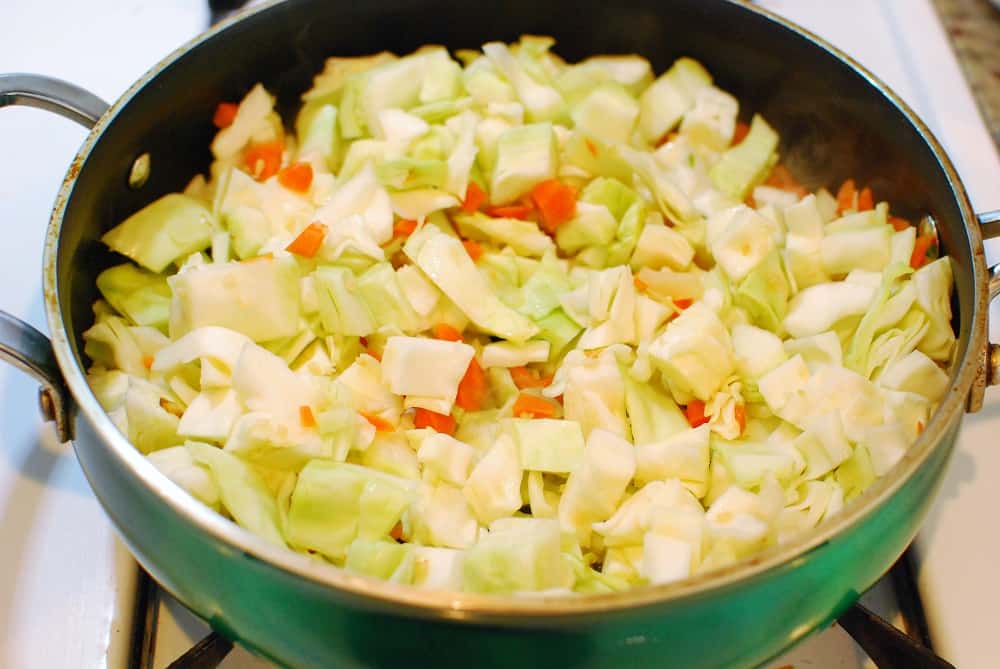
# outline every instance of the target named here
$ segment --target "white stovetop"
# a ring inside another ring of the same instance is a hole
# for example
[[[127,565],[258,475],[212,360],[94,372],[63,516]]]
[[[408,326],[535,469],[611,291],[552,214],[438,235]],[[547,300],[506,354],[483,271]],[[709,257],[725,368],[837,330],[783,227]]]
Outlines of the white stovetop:
[[[57,445],[52,431],[37,418],[34,381],[0,364],[0,666],[62,668],[125,666],[120,654],[130,621],[117,612],[116,600],[128,597],[132,581],[112,576],[128,563],[68,447]],[[762,4],[783,13],[842,47],[883,78],[917,110],[951,152],[978,211],[1000,208],[1000,162],[928,0],[765,0]],[[962,669],[993,668],[993,640],[1000,616],[993,602],[1000,598],[1000,582],[993,569],[1000,550],[1000,532],[980,520],[1000,504],[1000,487],[991,480],[1000,473],[1000,444],[992,444],[1000,426],[1000,392],[991,392],[982,413],[968,417],[945,485],[918,543],[921,550],[920,582],[938,651]],[[0,72],[28,71],[57,76],[84,86],[111,102],[152,64],[208,25],[207,0],[172,0],[161,4],[131,0],[0,2],[0,23],[5,29],[0,45]],[[0,162],[0,224],[3,228],[0,306],[45,330],[41,296],[41,254],[44,226],[66,166],[86,133],[66,120],[32,110],[0,110],[0,142],[6,158]],[[802,659],[839,642],[828,633],[812,639],[786,658],[797,665],[826,669],[858,666],[852,658]]]

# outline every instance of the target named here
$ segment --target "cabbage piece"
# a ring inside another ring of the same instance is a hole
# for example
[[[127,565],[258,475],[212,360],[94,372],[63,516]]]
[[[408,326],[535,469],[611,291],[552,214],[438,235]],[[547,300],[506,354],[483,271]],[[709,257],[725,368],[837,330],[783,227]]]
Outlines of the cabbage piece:
[[[220,504],[220,496],[219,489],[207,468],[197,463],[192,456],[190,450],[183,445],[179,445],[148,453],[147,458],[154,466],[171,480],[205,505],[218,511]]]
[[[382,369],[383,379],[394,394],[408,396],[408,404],[416,398],[424,398],[441,401],[448,409],[438,413],[449,413],[459,385],[475,353],[475,349],[465,343],[414,337],[393,336],[387,340],[382,359]]]
[[[497,519],[511,515],[522,506],[521,487],[523,472],[520,462],[519,449],[517,445],[509,435],[503,434],[496,438],[492,446],[474,467],[463,489],[464,495],[481,523],[487,524]]]
[[[649,344],[649,355],[663,375],[675,397],[682,398],[696,397],[707,402],[734,370],[732,346],[729,334],[713,310],[701,303],[696,303],[667,325],[665,331]]]
[[[87,379],[88,385],[102,407],[105,411],[110,412],[122,406],[128,389],[130,376],[119,370],[106,370],[94,366],[87,372]]]
[[[636,293],[631,271],[627,266],[617,266],[598,272],[591,273],[588,285],[590,320],[591,325],[581,337],[577,347],[584,350],[602,348],[615,344],[636,343],[635,316],[635,307]]]
[[[842,359],[843,355],[840,340],[836,333],[831,331],[801,338],[788,339],[783,342],[783,347],[788,356],[800,355],[811,372],[821,365],[827,365],[842,366]]]
[[[673,314],[675,310],[641,294],[637,294],[636,297],[634,313],[635,317],[636,341],[643,343],[652,340],[661,327]]]
[[[868,310],[862,318],[853,335],[844,357],[845,366],[868,377],[873,369],[869,362],[869,349],[876,335],[903,318],[909,310],[915,299],[915,290],[904,280],[913,272],[907,263],[887,266],[883,272],[880,286]]]
[[[550,360],[557,360],[565,350],[576,338],[583,328],[572,319],[568,317],[563,309],[557,308],[547,315],[537,320],[536,323],[539,328],[536,338],[546,341],[550,344]]]
[[[639,570],[640,575],[651,584],[658,584],[667,583],[687,578],[692,572],[694,561],[693,549],[691,543],[671,537],[664,536],[655,532],[649,532],[644,536],[643,545],[643,558]]]
[[[98,275],[96,282],[98,289],[109,304],[137,325],[152,326],[165,331],[169,316],[170,301],[171,293],[165,277],[141,270],[128,262],[105,270]]]
[[[741,143],[726,150],[710,171],[710,176],[714,184],[720,191],[738,201],[743,201],[753,188],[764,179],[777,159],[776,151],[779,139],[778,135],[760,115],[754,115],[751,121],[749,132]]]
[[[703,515],[704,510],[696,497],[676,479],[658,480],[647,483],[636,493],[622,503],[608,521],[593,524],[594,531],[603,536],[605,545],[611,547],[641,544],[645,533],[655,527],[659,518],[663,517],[665,510],[678,510]]]
[[[611,243],[614,239],[618,227],[618,223],[607,207],[601,204],[595,204],[582,200],[577,203],[574,217],[557,228],[556,233],[556,241],[559,248],[567,253],[575,253],[586,247],[600,247]]]
[[[397,432],[376,432],[372,441],[361,453],[360,462],[363,466],[402,478],[416,481],[420,479],[420,467],[416,453],[411,449],[404,434]]]
[[[847,439],[839,413],[833,412],[807,420],[808,427],[792,442],[806,460],[806,469],[802,475],[807,480],[817,479],[824,476],[848,459],[852,454],[852,448]]]
[[[362,169],[340,185],[326,203],[315,211],[315,220],[327,226],[327,232],[317,256],[330,262],[334,260],[348,248],[370,255],[378,260],[382,260],[382,253],[377,245],[387,243],[392,237],[393,215],[393,203],[385,189],[380,185],[372,162],[367,162]]]
[[[835,476],[837,482],[843,488],[845,499],[850,500],[865,491],[876,479],[876,475],[868,448],[863,444],[859,444],[854,447],[852,456],[837,469]]]
[[[500,429],[511,438],[518,448],[521,467],[525,470],[567,474],[575,470],[585,461],[585,443],[580,424],[572,420],[510,418],[502,420]]]
[[[434,486],[424,485],[406,514],[409,527],[408,539],[419,544],[449,548],[467,548],[476,543],[479,535],[479,525],[460,489],[447,484]]]
[[[299,139],[298,156],[300,160],[307,160],[315,166],[321,165],[331,172],[336,170],[339,164],[341,146],[338,130],[338,109],[332,104],[317,103],[304,105],[296,116],[295,125],[296,135]]]
[[[455,590],[460,590],[462,581],[462,561],[464,557],[464,551],[460,550],[412,545],[411,548],[414,559],[412,584],[426,589]]]
[[[729,543],[739,554],[752,549],[761,544],[766,537],[772,520],[771,514],[759,496],[733,485],[711,504],[705,516],[708,535],[717,541]]]
[[[801,355],[796,354],[786,361],[760,377],[758,383],[758,391],[774,414],[796,424],[809,407],[805,403],[802,395],[810,378],[810,371]]]
[[[824,480],[822,481],[808,481],[799,486],[796,491],[800,501],[783,509],[776,522],[777,538],[780,543],[793,537],[797,533],[816,526],[820,521],[833,515],[842,508],[844,501],[843,488],[834,481]]]
[[[168,372],[182,365],[200,358],[204,367],[206,359],[214,363],[215,368],[227,376],[231,375],[244,345],[252,342],[247,336],[233,330],[217,326],[206,326],[192,330],[163,348],[155,354],[151,368],[155,372]]]
[[[319,404],[319,397],[311,377],[299,375],[291,371],[283,359],[252,343],[247,343],[242,348],[232,374],[232,387],[247,410],[268,413],[288,424],[299,423],[299,407]]]
[[[694,256],[694,250],[688,240],[674,229],[663,224],[662,217],[657,216],[655,223],[647,221],[638,239],[631,260],[631,266],[635,269],[642,267],[649,267],[653,269],[659,269],[663,267],[678,271],[685,271],[690,265]]]
[[[572,289],[572,284],[567,273],[554,253],[546,253],[532,274],[520,287],[519,303],[516,307],[517,311],[540,324],[541,319],[551,313],[559,307],[561,294]]]
[[[305,465],[300,473],[292,495],[288,518],[287,537],[290,544],[301,550],[314,550],[334,560],[344,560],[348,546],[358,537],[374,540],[386,538],[412,500],[414,493],[414,485],[404,479],[356,465],[314,460]]]
[[[687,430],[689,426],[688,421],[671,397],[651,384],[639,382],[629,375],[624,375],[624,383],[626,408],[631,430],[632,440],[636,445],[657,442]]]
[[[844,319],[861,315],[867,312],[877,292],[877,287],[868,284],[845,281],[839,281],[813,285],[795,295],[788,304],[788,311],[783,322],[784,327],[792,337],[805,337],[821,333],[830,329]]]
[[[331,57],[326,59],[324,63],[324,69],[318,74],[314,76],[312,87],[302,95],[302,99],[307,102],[311,102],[319,100],[328,101],[334,104],[338,103],[345,85],[350,77],[397,58],[394,54],[384,51],[372,55],[349,57]]]
[[[921,310],[927,315],[930,326],[927,332],[916,347],[933,360],[945,362],[949,361],[955,344],[955,335],[951,325],[952,316],[950,298],[953,286],[951,260],[947,257],[942,257],[918,269],[913,275],[912,280],[917,293],[916,300]]]
[[[861,440],[867,448],[871,463],[872,470],[876,477],[881,477],[885,475],[901,460],[912,443],[899,422],[882,425],[872,426],[865,429]]]
[[[389,263],[377,263],[363,273],[357,280],[356,289],[379,327],[392,326],[411,334],[423,329],[421,321],[401,287],[397,274]]]
[[[553,120],[563,112],[564,102],[561,95],[552,87],[538,82],[524,69],[523,62],[513,56],[505,44],[498,42],[491,42],[483,45],[482,50],[497,70],[503,74],[513,87],[518,98],[525,107],[529,121],[542,121]]]
[[[376,416],[393,424],[398,423],[402,409],[402,402],[398,395],[394,394],[384,380],[380,363],[369,355],[361,355],[337,378],[338,382],[350,390],[353,406],[360,412]]]
[[[120,369],[130,375],[143,378],[147,376],[147,370],[143,362],[144,355],[131,329],[125,320],[119,317],[109,317],[101,320],[82,334],[85,343],[84,352],[93,362],[101,364],[110,369]]]
[[[157,386],[135,376],[129,378],[129,385],[124,397],[124,410],[127,423],[126,433],[129,440],[140,452],[146,454],[183,443],[184,439],[177,434],[179,419],[175,414],[167,410],[169,400]]]
[[[694,104],[695,97],[699,90],[712,84],[712,77],[699,62],[689,58],[680,58],[674,62],[670,69],[662,75],[641,94],[640,101],[639,129],[646,142],[655,143],[659,140],[680,121],[682,117]]]
[[[459,240],[443,233],[433,226],[426,226],[409,237],[402,250],[435,284],[446,295],[481,329],[512,341],[523,342],[535,335],[540,329],[529,320],[503,304],[489,289],[484,278],[478,271]]]
[[[487,367],[518,367],[537,362],[546,362],[549,358],[550,344],[545,341],[531,341],[524,344],[514,344],[507,342],[497,342],[486,345],[482,351],[482,366]]]
[[[526,484],[531,515],[536,518],[556,518],[560,496],[552,484],[547,485],[543,473],[539,471],[529,471],[527,475]]]
[[[623,86],[614,82],[606,82],[597,86],[572,108],[570,115],[576,128],[610,143],[626,143],[631,136],[640,113],[640,105]]]
[[[219,491],[219,495],[223,506],[238,524],[271,543],[284,546],[285,542],[280,529],[277,506],[275,497],[252,466],[214,446],[189,440],[185,445],[194,460],[208,469]]]
[[[916,228],[912,226],[908,226],[904,229],[893,233],[891,240],[891,253],[890,264],[898,263],[909,264],[915,246],[916,234]]]
[[[570,474],[558,506],[558,519],[563,530],[575,533],[582,544],[588,543],[593,523],[607,520],[615,511],[636,468],[636,458],[633,446],[616,434],[596,428],[588,436],[582,462]]]
[[[220,326],[243,333],[255,341],[265,341],[293,335],[299,331],[300,303],[299,272],[295,261],[289,257],[271,259],[267,258],[249,263],[232,263],[206,266],[172,276],[167,280],[173,292],[170,320],[170,337],[176,339],[193,330],[206,326]]]
[[[489,241],[502,245],[508,245],[517,253],[523,256],[540,257],[555,249],[551,238],[539,229],[537,224],[532,222],[506,218],[495,218],[478,212],[471,214],[460,214],[453,217],[462,237],[483,241]]]
[[[708,223],[708,240],[713,256],[732,281],[739,282],[768,257],[775,248],[775,244],[769,223],[758,213],[745,205],[740,205],[733,209],[725,211],[711,218]]]
[[[477,456],[476,451],[473,447],[446,434],[432,432],[423,436],[417,451],[417,459],[422,466],[425,477],[429,476],[432,481],[437,480],[459,486],[464,485],[471,472]],[[416,430],[413,432],[426,432],[426,430]]]
[[[346,552],[344,567],[349,571],[397,583],[409,584],[413,578],[414,564],[413,546],[406,544],[399,544],[392,540],[370,539],[359,537],[352,542]]]
[[[843,275],[855,269],[862,269],[872,271],[880,271],[889,263],[891,256],[891,239],[893,232],[891,226],[878,223],[874,225],[831,231],[829,226],[819,248],[824,271],[831,275]]]
[[[734,304],[745,309],[753,323],[773,332],[779,332],[788,309],[788,300],[791,290],[786,274],[777,251],[772,251],[759,265],[744,278],[733,293]]]
[[[445,188],[449,177],[447,163],[442,160],[423,160],[412,158],[401,158],[380,163],[376,169],[376,173],[379,181],[383,186],[396,190],[406,190],[422,188]]]
[[[677,479],[689,490],[698,497],[703,496],[707,489],[709,470],[710,448],[709,449],[710,426],[706,424],[662,437],[655,441],[637,443],[635,450],[637,464],[635,475],[637,483],[644,483],[656,480]]]
[[[173,193],[162,197],[135,213],[103,235],[101,240],[113,250],[130,258],[143,267],[153,272],[161,272],[174,261],[206,248],[210,245],[214,227],[213,215],[201,201],[185,195]]]
[[[236,115],[231,124],[217,133],[211,144],[211,152],[216,159],[227,160],[233,158],[250,141],[266,141],[276,139],[277,132],[274,126],[274,98],[258,83],[250,90],[239,104]]]
[[[702,145],[714,151],[722,151],[729,147],[734,134],[739,106],[738,101],[731,95],[709,84],[696,92],[692,108],[686,112],[680,126],[680,133],[688,138],[693,144]]]
[[[785,483],[790,482],[802,472],[806,465],[803,456],[790,444],[778,441],[758,443],[739,441],[729,441],[713,437],[711,444],[713,462],[721,463],[726,469],[729,477],[736,485],[746,488],[759,487],[770,477]]]
[[[808,410],[808,416],[822,415],[834,411],[839,411],[848,438],[855,443],[863,441],[866,428],[880,426],[884,420],[884,404],[877,386],[862,376],[845,368],[829,366],[821,366],[809,379],[804,390],[803,398]],[[796,423],[801,427],[808,427],[804,420],[805,416]]]
[[[558,165],[558,157],[555,136],[551,123],[538,123],[512,127],[502,132],[497,139],[496,158],[489,189],[491,203],[495,205],[509,204],[541,182],[555,177]]]
[[[579,66],[600,68],[614,81],[625,87],[631,95],[637,95],[645,89],[653,80],[652,69],[648,60],[640,56],[634,55],[602,55],[588,58],[580,63]],[[589,69],[586,74],[586,78],[594,78]]]
[[[448,122],[448,126],[455,131],[458,139],[447,160],[448,170],[448,178],[445,189],[459,198],[464,198],[470,181],[470,174],[478,152],[478,148],[475,142],[475,133],[479,118],[474,112],[467,111]]]
[[[359,281],[349,269],[342,267],[324,266],[316,269],[313,275],[315,283],[321,322],[325,331],[331,334],[341,334],[357,336],[366,336],[371,334],[379,327],[365,297],[365,292],[372,293],[370,280],[366,286],[367,290],[359,288]],[[392,313],[392,306],[376,300],[381,295],[373,295],[373,303],[377,303],[381,315],[385,316],[386,312]],[[382,284],[383,292],[390,293],[393,284]],[[413,322],[408,324],[411,328],[415,326]],[[392,325],[401,325],[396,323],[388,323]]]
[[[396,270],[396,278],[403,294],[414,311],[422,317],[428,316],[438,304],[442,297],[441,293],[419,268],[412,265],[406,265]]]
[[[890,365],[879,378],[878,382],[882,387],[895,390],[915,393],[923,396],[933,401],[939,400],[945,393],[949,385],[948,375],[932,360],[919,350],[912,352]]]
[[[735,370],[744,379],[750,381],[756,380],[785,361],[788,356],[780,338],[768,331],[751,325],[740,324],[733,327],[731,334],[734,356]],[[837,341],[837,349],[839,352],[839,341]]]
[[[239,417],[234,423],[226,441],[224,450],[254,464],[276,470],[297,471],[312,459],[336,459],[335,449],[338,444],[334,440],[322,438],[315,430],[303,428],[298,425],[277,420],[269,414],[258,412],[250,412]]]
[[[519,522],[481,534],[478,543],[466,551],[462,564],[462,582],[464,591],[503,594],[566,587],[572,584],[572,575],[567,564],[561,559],[561,541],[559,524],[556,520],[538,519],[511,519]]]
[[[566,355],[551,384],[543,389],[543,395],[553,398],[563,394],[564,419],[579,422],[586,438],[592,429],[598,427],[622,436],[627,434],[625,395],[625,385],[614,350],[606,348],[596,357],[587,356],[579,348]]]
[[[199,393],[189,404],[183,414],[177,428],[177,435],[198,440],[215,441],[224,441],[229,435],[236,420],[244,411],[236,393],[230,389],[211,389]]]

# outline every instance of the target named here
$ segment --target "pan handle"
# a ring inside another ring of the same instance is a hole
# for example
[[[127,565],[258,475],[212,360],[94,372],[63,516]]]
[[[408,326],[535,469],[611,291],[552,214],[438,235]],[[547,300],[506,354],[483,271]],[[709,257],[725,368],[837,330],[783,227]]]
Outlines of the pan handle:
[[[0,310],[0,359],[28,373],[40,382],[39,401],[42,414],[46,420],[54,421],[59,439],[64,442],[73,439],[71,415],[72,401],[56,362],[50,340],[31,325]],[[29,106],[56,113],[77,122],[90,130],[109,107],[106,102],[83,89],[55,78],[26,74],[0,74],[0,106]]]

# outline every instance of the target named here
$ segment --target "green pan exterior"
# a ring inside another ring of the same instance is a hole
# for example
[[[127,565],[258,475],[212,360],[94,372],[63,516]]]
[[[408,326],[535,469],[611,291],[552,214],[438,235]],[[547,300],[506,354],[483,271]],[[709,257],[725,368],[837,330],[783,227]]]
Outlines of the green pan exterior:
[[[957,422],[933,454],[883,506],[852,528],[785,565],[735,585],[684,599],[597,617],[548,621],[546,628],[485,626],[436,621],[375,612],[330,588],[302,580],[223,543],[193,527],[167,510],[155,495],[103,456],[104,449],[87,446],[98,436],[85,424],[78,425],[77,452],[94,488],[135,556],[160,584],[219,631],[260,654],[289,667],[352,669],[431,665],[441,669],[578,667],[582,668],[645,667],[696,669],[732,669],[757,666],[833,620],[892,565],[913,538],[942,478],[958,427]]]

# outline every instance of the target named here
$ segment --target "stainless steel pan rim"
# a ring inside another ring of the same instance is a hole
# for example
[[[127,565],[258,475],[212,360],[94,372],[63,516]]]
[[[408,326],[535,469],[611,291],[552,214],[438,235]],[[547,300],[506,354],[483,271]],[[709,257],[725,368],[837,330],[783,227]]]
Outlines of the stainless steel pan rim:
[[[427,591],[362,577],[268,543],[201,504],[159,472],[115,427],[87,385],[85,374],[75,358],[60,306],[62,295],[56,272],[57,248],[66,205],[74,187],[76,169],[71,169],[60,189],[46,234],[43,268],[45,307],[55,355],[78,409],[92,425],[116,458],[166,505],[200,531],[244,554],[307,580],[341,591],[365,607],[421,617],[542,627],[549,621],[693,599],[708,592],[727,589],[771,570],[794,569],[803,556],[874,513],[916,471],[942,441],[953,418],[964,411],[971,391],[981,393],[987,377],[987,327],[988,279],[979,225],[955,168],[937,140],[903,100],[863,66],[817,36],[764,9],[739,0],[724,0],[771,19],[850,65],[896,106],[932,149],[956,196],[973,251],[972,330],[966,347],[956,355],[950,388],[922,435],[894,469],[832,519],[783,545],[777,546],[722,569],[674,584],[638,588],[620,593],[579,597],[512,597]],[[222,33],[245,16],[267,11],[281,1],[274,0],[243,14],[235,16],[176,50],[139,79],[99,120],[74,159],[73,166],[83,166],[91,151],[130,100],[160,72],[193,47]]]

